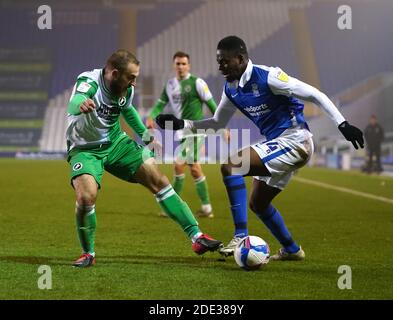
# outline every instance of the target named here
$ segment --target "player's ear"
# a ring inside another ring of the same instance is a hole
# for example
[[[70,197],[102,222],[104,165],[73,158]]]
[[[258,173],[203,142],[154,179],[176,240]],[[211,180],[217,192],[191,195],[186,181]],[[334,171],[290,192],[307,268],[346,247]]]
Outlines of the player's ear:
[[[239,63],[242,65],[245,64],[246,59],[245,59],[244,55],[240,54],[238,56]]]
[[[112,72],[112,78],[115,80],[119,79],[120,75],[120,73],[118,69],[113,69]]]

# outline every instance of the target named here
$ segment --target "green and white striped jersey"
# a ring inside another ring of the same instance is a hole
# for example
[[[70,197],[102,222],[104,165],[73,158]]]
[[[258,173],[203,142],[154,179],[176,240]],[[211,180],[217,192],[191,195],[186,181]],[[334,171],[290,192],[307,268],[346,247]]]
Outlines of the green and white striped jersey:
[[[125,97],[116,97],[111,94],[104,81],[103,74],[103,69],[96,69],[91,71],[85,72],[79,75],[73,89],[68,108],[68,127],[66,133],[68,151],[74,148],[92,148],[115,141],[121,135],[127,134],[122,131],[119,119],[121,113],[126,121],[140,138],[147,130],[132,103],[134,92],[134,87],[127,88],[127,93]],[[96,105],[96,109],[89,113],[85,114],[80,113],[79,106],[82,102],[88,98],[92,99]]]
[[[154,119],[156,117],[162,112],[166,105],[170,105],[175,116],[181,119],[194,120],[199,120],[203,119],[203,105],[206,104],[212,113],[213,115],[217,107],[217,106],[209,89],[205,81],[190,73],[184,80],[179,80],[175,77],[168,80],[164,87],[161,95],[157,102],[154,106],[149,116]],[[181,132],[178,132],[178,136],[182,136]]]

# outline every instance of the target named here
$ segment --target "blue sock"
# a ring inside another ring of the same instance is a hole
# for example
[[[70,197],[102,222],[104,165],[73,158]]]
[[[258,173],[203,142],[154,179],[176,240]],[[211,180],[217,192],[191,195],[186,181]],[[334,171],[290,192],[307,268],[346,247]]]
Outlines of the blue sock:
[[[233,175],[224,177],[224,183],[226,187],[231,206],[231,210],[233,219],[235,226],[235,231],[234,236],[240,237],[244,237],[248,235],[247,222],[247,192],[245,182],[243,177],[239,175]]]
[[[290,233],[286,227],[283,219],[278,210],[274,206],[270,204],[264,211],[260,213],[258,211],[257,215],[264,223],[271,232],[284,248],[287,253],[293,253],[297,252],[300,248],[296,242],[292,238]]]

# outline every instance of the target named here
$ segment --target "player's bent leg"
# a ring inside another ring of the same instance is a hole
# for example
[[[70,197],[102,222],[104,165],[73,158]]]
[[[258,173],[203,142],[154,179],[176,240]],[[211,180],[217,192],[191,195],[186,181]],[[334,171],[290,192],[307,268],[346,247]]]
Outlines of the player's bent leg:
[[[221,170],[223,177],[224,183],[226,187],[231,206],[231,211],[235,229],[233,237],[227,245],[220,250],[220,253],[226,256],[233,255],[236,246],[242,238],[248,235],[247,218],[247,194],[245,182],[243,176],[254,175],[270,175],[269,171],[260,160],[259,155],[250,147],[241,150],[237,155],[232,156],[227,162],[221,166]]]
[[[76,198],[76,210],[75,208],[77,232],[82,249],[82,254],[73,264],[73,266],[82,268],[91,266],[95,264],[95,243],[96,221],[95,204],[97,195],[98,187],[94,177],[88,174],[84,174],[73,178],[72,183],[75,190]]]
[[[198,222],[196,220],[187,204],[183,201],[170,184],[168,178],[160,172],[152,157],[150,159],[142,164],[134,176],[135,180],[146,187],[155,195],[156,199],[163,211],[179,225],[192,242],[192,250],[198,254],[202,254],[208,251],[215,251],[222,245],[221,241],[213,239],[207,235],[202,233],[198,226]]]
[[[72,185],[75,191],[76,199],[77,203],[84,205],[94,205],[96,201],[98,190],[97,182],[93,176],[89,174],[83,174],[76,177],[72,180]]]
[[[181,193],[183,189],[185,177],[185,163],[175,162],[174,167],[173,190],[174,189],[176,193],[180,196]],[[158,216],[166,218],[168,216],[164,211],[160,210],[158,214]]]
[[[183,189],[185,177],[185,164],[175,162],[174,167],[173,190],[174,189],[176,193],[180,196],[181,193]],[[164,211],[160,210],[158,214],[158,216],[166,218],[168,216]]]
[[[277,254],[271,257],[272,260],[303,260],[305,256],[304,252],[298,244],[293,239],[284,222],[283,218],[279,212],[270,202],[282,191],[280,189],[267,185],[265,181],[254,179],[250,198],[250,208],[262,221],[274,236],[280,243],[282,247]]]
[[[195,185],[197,193],[202,205],[200,211],[199,209],[196,213],[197,216],[202,217],[213,218],[214,216],[211,205],[206,177],[203,173],[201,166],[198,162],[193,163],[189,165],[191,174],[194,180]]]

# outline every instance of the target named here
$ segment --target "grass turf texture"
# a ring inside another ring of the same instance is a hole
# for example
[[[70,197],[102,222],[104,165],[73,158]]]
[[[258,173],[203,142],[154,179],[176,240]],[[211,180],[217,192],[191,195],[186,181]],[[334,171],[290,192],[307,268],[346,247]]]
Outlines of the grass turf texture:
[[[191,244],[177,225],[172,220],[156,216],[159,209],[152,195],[141,186],[121,181],[105,173],[97,204],[98,227],[96,243],[97,265],[87,269],[73,269],[70,264],[80,253],[74,222],[74,196],[68,180],[68,164],[64,161],[36,161],[1,159],[0,244],[0,299],[393,299],[392,253],[393,205],[340,192],[312,186],[295,181],[273,202],[280,211],[295,239],[301,244],[306,253],[306,260],[301,262],[270,262],[265,268],[255,272],[247,272],[240,269],[231,257],[222,262],[218,253],[208,253],[200,257],[191,252]],[[353,172],[338,172],[325,169],[305,168],[297,176],[387,197],[393,198],[393,179],[364,175]],[[229,241],[233,233],[232,221],[225,190],[218,166],[208,165],[203,167],[207,176],[215,215],[214,219],[199,219],[202,230],[225,242]],[[265,238],[274,253],[280,246],[253,213],[249,211],[249,233]],[[52,269],[52,290],[40,290],[37,286],[39,265],[49,265]],[[339,265],[349,265],[352,269],[352,290],[338,290],[337,283],[340,276],[337,272]],[[200,207],[191,178],[188,173],[183,196],[194,212]],[[172,166],[161,166],[162,171],[172,177]]]

